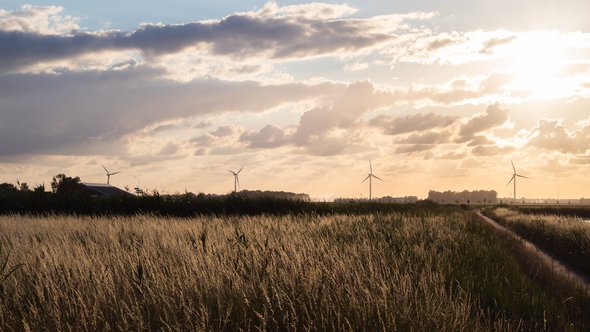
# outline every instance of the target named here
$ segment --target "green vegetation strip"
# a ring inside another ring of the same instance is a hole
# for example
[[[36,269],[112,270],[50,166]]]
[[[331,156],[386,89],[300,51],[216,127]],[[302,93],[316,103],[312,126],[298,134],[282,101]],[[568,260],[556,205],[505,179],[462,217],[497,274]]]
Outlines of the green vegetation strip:
[[[586,313],[590,300],[576,289],[538,268],[536,263],[520,253],[519,243],[497,233],[466,210],[453,213],[410,214],[404,213],[315,216],[311,215],[207,217],[180,219],[146,216],[101,218],[0,216],[0,235],[9,273],[0,285],[0,331],[41,330],[299,330],[435,330],[450,331],[473,330],[589,330],[590,326]]]
[[[567,264],[573,267],[586,275],[590,275],[590,223],[586,222],[578,217],[574,216],[545,214],[544,213],[534,214],[527,210],[527,213],[523,213],[515,209],[501,208],[487,209],[483,212],[488,216],[530,242],[534,243],[545,251],[550,253]]]

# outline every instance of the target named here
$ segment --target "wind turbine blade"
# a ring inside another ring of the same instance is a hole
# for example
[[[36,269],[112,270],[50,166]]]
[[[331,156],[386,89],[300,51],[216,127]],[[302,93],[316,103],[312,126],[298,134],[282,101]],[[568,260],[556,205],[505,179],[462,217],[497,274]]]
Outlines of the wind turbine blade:
[[[234,175],[236,175],[236,173],[228,169],[227,171],[233,174]]]
[[[370,167],[370,174],[372,174],[372,165],[370,160],[369,159]]]
[[[516,173],[515,167],[511,159],[512,168],[513,166],[514,173]]]
[[[511,177],[510,181],[506,184],[509,185],[514,179],[514,175],[513,177]]]
[[[110,175],[114,175],[120,173],[120,171],[116,171],[118,172],[110,173]]]
[[[372,176],[371,175],[370,173],[361,183],[363,183],[368,179]]]
[[[109,173],[108,169],[103,165],[101,163],[101,165],[106,172]]]
[[[238,175],[236,173],[236,181],[239,188],[240,186],[240,184]]]
[[[242,170],[244,167],[244,165],[243,165],[236,174],[239,174]]]
[[[516,174],[516,176],[524,178],[527,178],[528,180],[529,177],[524,176]]]
[[[373,177],[381,181],[384,181],[382,179],[375,175],[372,175]]]

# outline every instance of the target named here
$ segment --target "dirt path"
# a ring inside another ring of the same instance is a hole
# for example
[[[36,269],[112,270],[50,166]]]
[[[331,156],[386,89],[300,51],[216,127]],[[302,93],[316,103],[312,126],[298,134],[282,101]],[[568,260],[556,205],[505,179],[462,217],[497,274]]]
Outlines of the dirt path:
[[[523,243],[526,250],[540,258],[543,263],[554,271],[572,280],[577,284],[585,288],[586,292],[590,293],[590,276],[574,269],[564,263],[557,258],[539,248],[534,244],[522,238],[498,223],[488,217],[483,215],[480,210],[475,212],[481,219],[500,231],[506,233],[515,238]]]

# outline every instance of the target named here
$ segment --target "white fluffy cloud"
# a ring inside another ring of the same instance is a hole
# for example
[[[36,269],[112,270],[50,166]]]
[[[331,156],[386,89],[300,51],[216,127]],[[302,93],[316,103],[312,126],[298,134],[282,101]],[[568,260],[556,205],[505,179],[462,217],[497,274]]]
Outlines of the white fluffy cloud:
[[[7,11],[0,9],[0,31],[19,32],[46,35],[59,35],[63,34],[68,35],[80,29],[78,23],[79,19],[71,16],[66,16],[62,15],[63,7],[57,6],[41,6],[23,5],[21,11]]]

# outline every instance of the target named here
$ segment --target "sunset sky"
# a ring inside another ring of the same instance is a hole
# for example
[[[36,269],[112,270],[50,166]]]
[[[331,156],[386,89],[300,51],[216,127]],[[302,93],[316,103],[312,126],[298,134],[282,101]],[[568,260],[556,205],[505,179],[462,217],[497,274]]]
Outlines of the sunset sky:
[[[81,177],[83,182],[106,182],[101,163],[114,173],[111,184],[171,193],[187,191],[223,194],[233,190],[233,177],[226,169],[236,170],[245,165],[240,177],[241,189],[304,192],[319,199],[368,196],[367,175],[371,159],[374,173],[385,181],[373,183],[373,196],[426,196],[429,190],[496,190],[501,197],[512,196],[510,159],[519,173],[531,179],[519,179],[517,197],[590,197],[590,19],[590,2],[586,0],[540,1],[536,0],[496,1],[339,1],[315,2],[293,1],[38,1],[26,2],[3,0],[0,4],[0,182],[46,184],[58,173]]]

